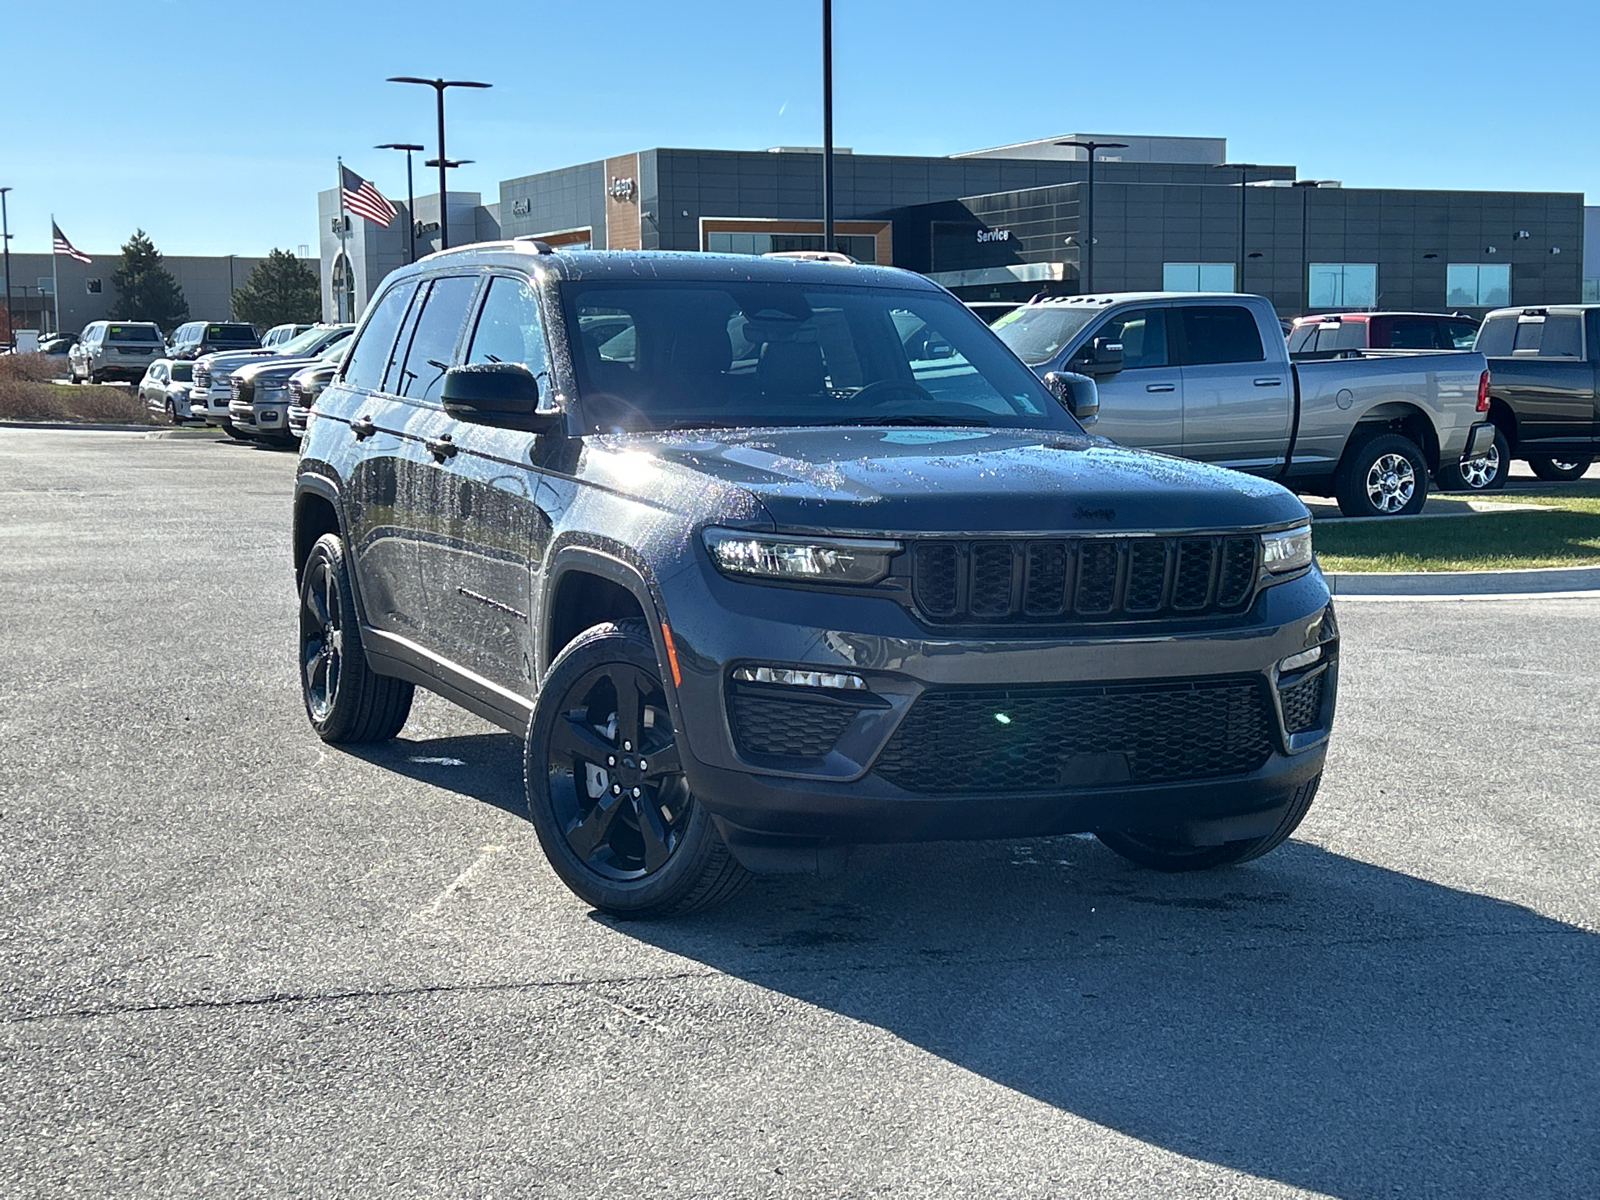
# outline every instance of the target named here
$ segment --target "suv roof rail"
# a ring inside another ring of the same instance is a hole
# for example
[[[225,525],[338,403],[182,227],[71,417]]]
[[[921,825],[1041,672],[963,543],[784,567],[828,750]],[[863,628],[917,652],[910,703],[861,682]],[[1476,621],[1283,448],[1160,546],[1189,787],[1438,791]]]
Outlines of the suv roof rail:
[[[554,250],[549,244],[531,235],[517,235],[511,241],[531,246],[537,254],[553,254]]]

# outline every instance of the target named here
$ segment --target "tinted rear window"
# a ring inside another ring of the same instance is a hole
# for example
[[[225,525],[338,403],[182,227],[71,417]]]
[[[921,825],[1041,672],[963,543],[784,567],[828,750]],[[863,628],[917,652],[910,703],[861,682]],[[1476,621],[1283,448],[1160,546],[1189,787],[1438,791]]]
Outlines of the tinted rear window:
[[[1510,355],[1516,330],[1517,318],[1513,313],[1508,315],[1490,317],[1480,328],[1473,348],[1488,357],[1502,357]]]
[[[154,326],[144,325],[114,325],[107,327],[106,339],[110,341],[123,342],[153,343],[161,341],[159,332]]]
[[[1386,347],[1381,348],[1430,350],[1442,348],[1438,322],[1432,318],[1415,318],[1403,317],[1393,319],[1390,323]]]
[[[1539,353],[1540,357],[1559,358],[1582,358],[1582,332],[1580,318],[1572,313],[1547,316]]]
[[[1543,319],[1518,321],[1512,348],[1513,352],[1534,352],[1539,350],[1543,337],[1545,323]]]
[[[243,341],[256,342],[257,338],[253,328],[243,325],[209,325],[206,329],[205,337],[212,341]]]
[[[1263,361],[1266,357],[1256,320],[1247,308],[1227,305],[1198,305],[1177,310],[1181,313],[1178,363],[1185,365],[1199,365]]]

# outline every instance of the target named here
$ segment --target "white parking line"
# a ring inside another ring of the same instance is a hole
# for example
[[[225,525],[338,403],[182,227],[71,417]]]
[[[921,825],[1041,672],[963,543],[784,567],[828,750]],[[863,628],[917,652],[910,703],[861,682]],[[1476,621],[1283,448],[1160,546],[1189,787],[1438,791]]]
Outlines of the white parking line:
[[[481,854],[423,909],[413,915],[402,932],[408,931],[418,923],[432,918],[437,915],[447,901],[460,889],[496,854],[502,851],[506,848],[498,845],[483,846]]]

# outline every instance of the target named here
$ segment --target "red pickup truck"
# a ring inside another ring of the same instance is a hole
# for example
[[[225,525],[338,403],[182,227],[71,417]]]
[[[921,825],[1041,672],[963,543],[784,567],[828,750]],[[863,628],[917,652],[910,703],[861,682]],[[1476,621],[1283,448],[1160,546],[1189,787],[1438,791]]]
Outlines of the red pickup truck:
[[[1342,351],[1369,349],[1472,350],[1478,327],[1478,321],[1470,316],[1417,313],[1383,312],[1305,315],[1296,319],[1288,335],[1288,348],[1291,355],[1328,355]]]

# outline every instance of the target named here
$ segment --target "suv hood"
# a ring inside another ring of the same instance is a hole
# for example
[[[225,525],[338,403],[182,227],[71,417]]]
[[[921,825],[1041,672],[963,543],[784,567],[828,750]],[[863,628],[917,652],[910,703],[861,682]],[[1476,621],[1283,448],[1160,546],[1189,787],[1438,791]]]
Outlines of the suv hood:
[[[614,482],[660,504],[678,489],[712,498],[731,486],[753,496],[778,528],[888,534],[1082,532],[1226,529],[1287,524],[1308,518],[1307,510],[1293,494],[1271,481],[1168,456],[1120,448],[1101,438],[1047,430],[895,427],[835,427],[622,435],[591,439],[589,469],[604,475],[608,454],[655,457],[665,478],[633,469],[616,472]]]

